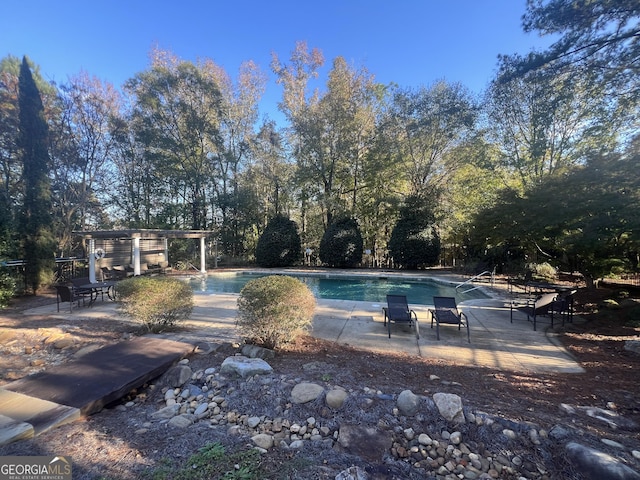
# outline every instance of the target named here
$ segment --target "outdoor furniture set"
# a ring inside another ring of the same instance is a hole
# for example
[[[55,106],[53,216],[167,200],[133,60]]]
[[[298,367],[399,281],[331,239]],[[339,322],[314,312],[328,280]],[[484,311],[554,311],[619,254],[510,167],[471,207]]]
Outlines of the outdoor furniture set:
[[[429,310],[431,317],[431,327],[432,329],[435,321],[437,339],[440,339],[439,332],[440,324],[457,325],[459,330],[464,326],[466,327],[468,340],[470,344],[470,336],[469,327],[466,315],[458,310],[454,297],[434,297],[434,309]],[[414,310],[410,309],[405,295],[387,295],[387,307],[383,307],[384,319],[384,324],[388,329],[388,336],[391,337],[391,323],[408,325],[411,328],[415,328],[416,338],[419,339],[419,325],[417,316]]]
[[[548,321],[552,328],[555,320],[561,320],[563,326],[566,321],[571,323],[573,319],[575,289],[568,289],[562,286],[557,286],[554,293],[545,293],[521,303],[511,302],[510,307],[510,320],[513,324],[514,312],[521,312],[526,314],[527,320],[533,323],[533,330],[537,331],[537,324],[541,321]],[[467,339],[470,344],[470,332],[468,319],[466,315],[458,309],[455,298],[438,296],[433,298],[434,302],[434,308],[428,310],[431,317],[431,328],[436,325],[436,338],[440,341],[440,324],[457,326],[459,331],[464,326],[467,332]],[[416,338],[419,339],[419,325],[417,316],[414,310],[410,309],[405,295],[387,295],[387,306],[383,307],[384,323],[388,330],[389,339],[391,335],[391,323],[403,324],[411,328],[415,328]]]
[[[101,272],[103,280],[119,280],[134,276],[134,268],[130,265],[125,266],[121,265],[116,265],[110,268],[106,267],[101,267]],[[171,269],[167,261],[163,261],[153,265],[146,263],[140,263],[140,275],[152,275],[168,273]]]
[[[61,303],[69,303],[70,313],[72,312],[74,302],[79,308],[80,302],[84,305],[92,306],[99,297],[103,302],[105,293],[110,300],[115,300],[115,288],[116,281],[110,280],[99,282],[95,282],[91,283],[88,277],[79,277],[71,280],[71,284],[55,285],[56,291],[57,311],[59,312]]]

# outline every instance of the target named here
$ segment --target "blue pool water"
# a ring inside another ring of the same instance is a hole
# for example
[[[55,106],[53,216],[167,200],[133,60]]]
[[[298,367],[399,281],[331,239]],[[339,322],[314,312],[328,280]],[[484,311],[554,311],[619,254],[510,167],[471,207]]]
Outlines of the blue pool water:
[[[478,289],[467,293],[462,293],[453,286],[430,279],[423,280],[387,277],[367,278],[352,277],[302,276],[287,274],[305,282],[317,299],[330,299],[363,301],[381,303],[386,303],[386,294],[393,294],[405,295],[411,304],[433,305],[433,296],[442,296],[455,297],[459,302],[464,300],[488,297]],[[226,293],[239,293],[244,285],[251,279],[267,275],[243,273],[232,275],[210,275],[205,279],[192,280],[193,292],[205,294]]]

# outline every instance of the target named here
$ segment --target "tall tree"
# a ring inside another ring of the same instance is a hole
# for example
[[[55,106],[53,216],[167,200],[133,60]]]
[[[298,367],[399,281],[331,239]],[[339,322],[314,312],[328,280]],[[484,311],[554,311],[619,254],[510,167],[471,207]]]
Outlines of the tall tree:
[[[375,125],[376,95],[376,86],[371,75],[363,68],[359,69],[349,66],[341,56],[334,60],[324,94],[308,92],[308,84],[324,61],[318,50],[307,51],[305,43],[299,43],[292,55],[290,65],[284,67],[275,57],[272,67],[284,89],[283,98],[280,107],[287,116],[290,122],[295,155],[302,187],[308,196],[322,206],[325,226],[331,223],[334,216],[345,212],[353,214],[357,208],[358,196],[363,169],[363,162],[370,144]]]
[[[636,150],[630,149],[626,154],[594,155],[586,165],[577,167],[568,174],[550,178],[543,184],[532,187],[522,196],[515,195],[513,191],[505,191],[503,196],[493,205],[479,212],[475,222],[479,245],[484,251],[488,247],[505,246],[519,246],[530,258],[541,257],[566,269],[581,271],[590,283],[595,279],[613,272],[615,268],[637,269],[639,251],[640,218],[637,214],[640,204],[640,177],[636,174],[639,158]]]
[[[90,76],[84,71],[70,78],[69,83],[61,87],[59,122],[54,122],[57,127],[52,143],[53,176],[54,206],[57,219],[60,223],[60,246],[63,251],[71,251],[73,246],[73,231],[104,227],[102,202],[106,200],[105,191],[109,191],[113,185],[111,165],[115,143],[111,133],[112,129],[111,124],[113,118],[117,117],[120,106],[120,96],[111,84]]]
[[[0,61],[0,255],[5,255],[11,258],[16,258],[23,253],[19,251],[16,231],[16,223],[23,200],[22,158],[19,143],[19,78],[22,60],[16,56],[8,55]],[[57,93],[55,87],[44,81],[36,65],[31,65],[33,78],[42,98],[47,119],[51,117],[52,105],[55,101]]]
[[[457,166],[457,160],[449,154],[468,137],[472,134],[477,119],[478,109],[468,91],[461,85],[440,81],[428,88],[398,90],[394,95],[389,126],[394,137],[394,152],[396,165],[403,165],[403,169],[397,169],[397,174],[404,177],[404,183],[409,185],[410,195],[427,196],[437,194]]]
[[[617,94],[632,99],[637,105],[640,88],[637,80],[640,73],[640,4],[635,0],[527,0],[527,13],[523,18],[523,27],[526,32],[538,31],[542,35],[561,35],[545,52],[532,54],[520,64],[520,72],[548,65],[566,66],[570,65],[580,72],[606,84],[611,91],[617,90]]]
[[[206,228],[211,219],[208,215],[207,184],[216,173],[210,169],[210,158],[212,154],[220,154],[220,118],[221,96],[219,85],[204,69],[163,52],[155,52],[151,69],[141,73],[127,83],[126,88],[135,100],[133,118],[137,138],[145,149],[145,154],[151,158],[163,180],[157,188],[165,188],[165,198],[176,198],[182,201],[182,226],[199,229]]]
[[[24,202],[20,222],[20,230],[23,240],[24,259],[26,263],[26,284],[35,294],[39,287],[50,280],[55,264],[55,240],[52,233],[51,198],[50,181],[48,175],[50,164],[48,149],[48,126],[44,116],[44,110],[40,93],[35,83],[26,57],[23,57],[19,79],[19,124],[20,134],[19,143],[22,153],[24,188]]]
[[[526,32],[538,31],[540,35],[553,35],[558,37],[549,48],[541,52],[533,52],[517,61],[514,68],[505,75],[505,80],[541,69],[563,72],[580,81],[590,89],[589,96],[605,96],[609,109],[626,118],[616,126],[622,137],[633,136],[639,127],[640,88],[640,4],[635,0],[528,0],[526,13],[523,18],[523,27]]]
[[[501,148],[500,165],[509,174],[517,176],[521,188],[528,188],[541,182],[550,176],[564,173],[585,160],[585,154],[594,150],[609,151],[615,147],[615,119],[600,95],[593,95],[593,91],[581,79],[554,69],[542,69],[528,72],[522,76],[513,76],[507,81],[507,72],[513,72],[519,57],[501,57],[498,76],[489,87],[486,103],[490,123],[489,128],[495,143]]]

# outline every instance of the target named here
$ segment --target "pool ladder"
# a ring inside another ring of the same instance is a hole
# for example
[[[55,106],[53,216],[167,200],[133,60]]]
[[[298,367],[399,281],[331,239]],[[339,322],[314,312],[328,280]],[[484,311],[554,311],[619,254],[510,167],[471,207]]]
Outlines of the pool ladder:
[[[493,271],[484,271],[465,281],[459,284],[455,288],[456,290],[465,285],[470,285],[476,280],[486,275],[490,275],[490,283],[493,287],[495,278],[495,273],[496,269],[494,267]],[[478,289],[482,287],[482,285],[477,285],[462,292],[463,294]]]

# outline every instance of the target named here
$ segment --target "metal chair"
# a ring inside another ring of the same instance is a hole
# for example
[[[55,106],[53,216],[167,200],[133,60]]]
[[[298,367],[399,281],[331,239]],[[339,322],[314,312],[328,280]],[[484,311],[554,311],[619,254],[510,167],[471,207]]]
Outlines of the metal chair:
[[[387,326],[389,338],[391,337],[391,322],[409,325],[411,327],[415,327],[416,336],[419,340],[419,326],[417,316],[415,312],[409,308],[407,301],[406,296],[402,295],[387,295],[387,307],[383,308],[384,316],[384,325]]]
[[[431,316],[431,328],[433,328],[434,320],[436,324],[436,332],[437,340],[439,340],[439,328],[440,324],[457,325],[459,331],[463,325],[465,326],[467,331],[468,343],[470,343],[470,333],[468,320],[465,314],[458,309],[455,298],[451,297],[433,297],[435,308],[430,310]]]

